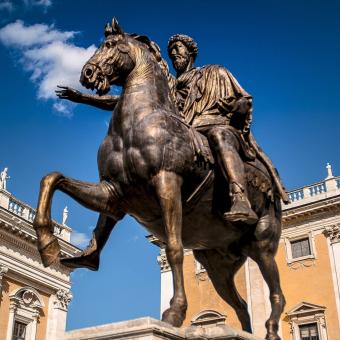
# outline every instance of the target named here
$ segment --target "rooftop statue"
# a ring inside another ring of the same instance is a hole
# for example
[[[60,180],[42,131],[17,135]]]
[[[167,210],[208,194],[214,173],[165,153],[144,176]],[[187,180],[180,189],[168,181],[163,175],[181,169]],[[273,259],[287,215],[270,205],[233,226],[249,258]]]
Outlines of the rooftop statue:
[[[0,177],[0,189],[8,190],[7,189],[7,180],[10,179],[10,176],[8,176],[8,169],[6,166],[2,172],[1,170]]]
[[[163,313],[162,320],[179,327],[185,318],[187,304],[183,281],[183,248],[192,249],[195,257],[205,268],[219,295],[234,308],[244,330],[251,332],[251,325],[246,303],[239,295],[234,284],[234,275],[249,256],[257,263],[269,287],[272,312],[266,323],[268,340],[278,339],[278,324],[285,302],[274,257],[276,253],[281,232],[281,200],[288,201],[287,196],[273,165],[257,144],[250,131],[252,115],[252,98],[238,83],[228,70],[218,65],[193,67],[198,49],[194,39],[184,35],[175,35],[169,41],[168,52],[177,73],[175,77],[171,75],[157,45],[144,36],[125,33],[115,19],[105,27],[105,40],[83,68],[80,80],[83,86],[97,91],[96,95],[84,94],[67,87],[60,87],[57,93],[59,97],[113,111],[107,134],[98,150],[99,184],[92,184],[69,178],[57,171],[42,178],[38,206],[34,224],[38,237],[38,247],[45,267],[57,261],[71,268],[86,267],[93,270],[98,270],[100,253],[116,223],[127,214],[133,217],[164,244],[168,261],[173,272],[174,292],[169,309]],[[78,256],[73,258],[60,258],[60,248],[51,223],[51,208],[53,193],[57,190],[64,192],[86,207],[100,213],[90,246]],[[123,87],[121,96],[109,96],[108,92],[113,84]]]

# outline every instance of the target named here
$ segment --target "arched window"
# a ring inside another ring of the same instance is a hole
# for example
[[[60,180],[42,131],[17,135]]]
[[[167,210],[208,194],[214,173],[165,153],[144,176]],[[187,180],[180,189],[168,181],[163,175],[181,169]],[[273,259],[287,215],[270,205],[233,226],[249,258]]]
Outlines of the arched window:
[[[35,289],[30,287],[26,287],[17,289],[10,293],[9,297],[10,299],[10,306],[9,317],[6,340],[11,340],[13,339],[18,340],[22,339],[29,340],[35,340],[36,338],[37,324],[41,311],[44,306],[43,300]]]
[[[226,316],[216,311],[210,310],[205,310],[196,315],[192,320],[191,323],[193,325],[205,327],[213,326],[223,324],[225,324]]]

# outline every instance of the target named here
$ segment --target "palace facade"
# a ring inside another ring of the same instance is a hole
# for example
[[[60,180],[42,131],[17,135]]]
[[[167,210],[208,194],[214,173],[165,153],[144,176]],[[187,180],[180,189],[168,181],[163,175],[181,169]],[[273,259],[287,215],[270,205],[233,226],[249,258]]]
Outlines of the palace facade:
[[[283,340],[340,340],[340,293],[339,289],[340,279],[340,177],[333,176],[331,166],[327,164],[327,177],[321,181],[289,192],[291,203],[283,207],[283,230],[276,259],[279,269],[282,287],[287,303],[280,321],[280,334]],[[203,327],[208,327],[218,324],[227,324],[240,330],[240,324],[234,311],[216,293],[203,267],[195,261],[191,251],[186,250],[184,260],[184,267],[185,285],[188,301],[188,309],[186,318],[183,326],[197,325]],[[235,278],[235,282],[239,292],[247,302],[254,334],[263,338],[266,333],[264,325],[270,313],[269,291],[255,262],[248,259]],[[172,275],[163,248],[158,259],[161,269],[161,313],[169,306],[169,302],[173,292],[172,283]]]
[[[43,267],[37,248],[37,237],[32,225],[36,210],[19,200],[6,190],[6,186],[2,183],[0,187],[0,340],[59,340],[64,338],[68,305],[72,298],[70,276],[70,270],[59,265],[54,265],[48,268]],[[59,238],[63,256],[74,256],[80,249],[70,244],[71,229],[65,223],[61,224],[54,221],[54,234]]]

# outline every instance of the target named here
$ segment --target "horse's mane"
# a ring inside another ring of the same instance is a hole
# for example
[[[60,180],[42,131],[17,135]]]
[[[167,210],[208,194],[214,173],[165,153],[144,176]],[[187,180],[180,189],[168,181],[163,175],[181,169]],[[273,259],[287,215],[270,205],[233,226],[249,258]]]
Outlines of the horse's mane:
[[[162,58],[161,53],[160,46],[159,48],[158,44],[148,38],[147,36],[143,35],[139,35],[135,33],[131,34],[128,35],[146,46],[147,48],[155,58],[161,69],[165,75],[168,80],[169,84],[171,84],[172,78],[171,80],[172,77],[169,71],[169,67],[168,64],[164,58]]]

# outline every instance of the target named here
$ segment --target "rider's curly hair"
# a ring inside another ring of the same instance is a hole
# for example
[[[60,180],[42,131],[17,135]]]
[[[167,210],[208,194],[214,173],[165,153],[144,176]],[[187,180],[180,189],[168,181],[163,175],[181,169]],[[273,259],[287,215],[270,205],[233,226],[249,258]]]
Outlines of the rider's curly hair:
[[[171,36],[168,42],[168,54],[170,54],[170,49],[173,44],[178,41],[182,42],[188,49],[189,53],[192,55],[194,62],[196,58],[198,53],[198,48],[197,44],[194,40],[194,39],[187,35],[181,34],[177,34],[172,36]]]

